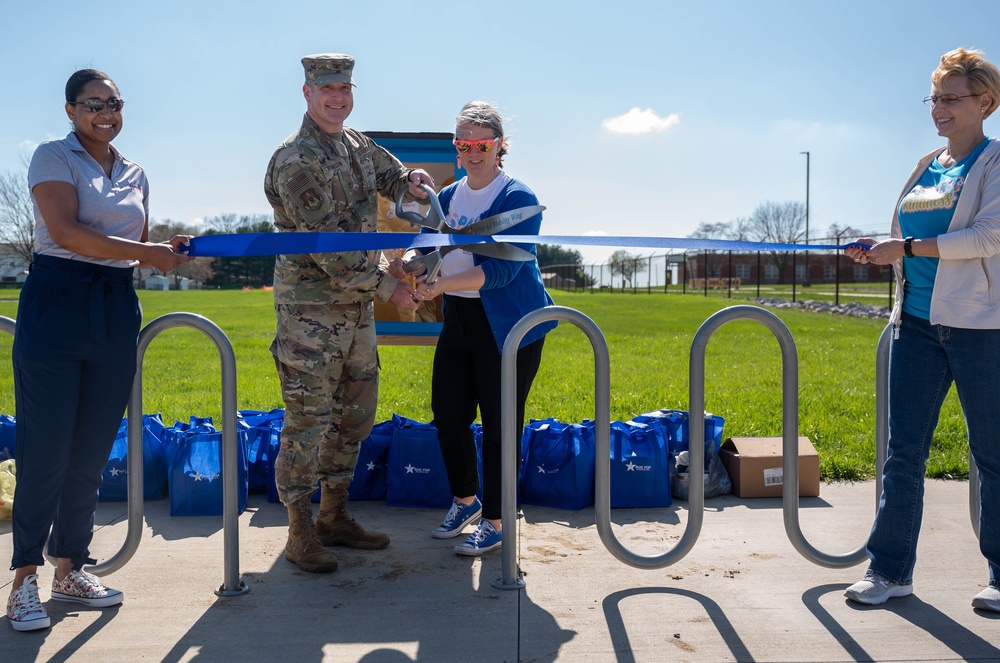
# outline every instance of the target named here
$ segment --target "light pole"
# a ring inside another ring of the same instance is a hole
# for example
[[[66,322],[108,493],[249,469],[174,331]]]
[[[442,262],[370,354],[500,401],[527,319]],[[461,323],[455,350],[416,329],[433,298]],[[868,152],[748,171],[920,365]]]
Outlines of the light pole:
[[[810,151],[804,151],[799,154],[805,154],[807,167],[806,170],[806,205],[805,228],[805,244],[809,245],[809,194],[810,172]],[[809,283],[809,254],[807,249],[805,257],[805,279],[803,285],[808,287]]]

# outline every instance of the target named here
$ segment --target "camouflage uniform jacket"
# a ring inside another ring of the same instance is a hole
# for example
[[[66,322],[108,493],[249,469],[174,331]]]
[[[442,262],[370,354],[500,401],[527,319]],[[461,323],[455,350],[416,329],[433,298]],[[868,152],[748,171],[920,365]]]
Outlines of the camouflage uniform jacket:
[[[283,142],[271,158],[265,178],[265,194],[274,211],[274,223],[280,232],[377,232],[378,193],[394,199],[406,186],[410,171],[392,155],[361,133],[346,127],[341,134],[325,134],[307,114],[300,128]],[[274,296],[276,304],[347,304],[373,301],[387,302],[394,291],[398,281],[386,272],[386,264],[379,251],[351,251],[336,253],[278,255],[275,262]]]

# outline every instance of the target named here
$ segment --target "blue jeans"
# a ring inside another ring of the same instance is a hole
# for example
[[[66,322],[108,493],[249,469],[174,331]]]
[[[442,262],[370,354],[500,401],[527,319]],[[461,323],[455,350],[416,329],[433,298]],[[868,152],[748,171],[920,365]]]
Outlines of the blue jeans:
[[[942,404],[951,385],[955,383],[968,428],[970,448],[980,474],[980,548],[989,565],[989,583],[995,587],[1000,586],[1000,330],[975,330],[933,325],[927,320],[904,313],[898,337],[890,345],[889,376],[889,431],[888,454],[883,473],[883,492],[867,546],[871,563],[869,569],[877,577],[901,584],[911,584],[922,515],[926,462]]]

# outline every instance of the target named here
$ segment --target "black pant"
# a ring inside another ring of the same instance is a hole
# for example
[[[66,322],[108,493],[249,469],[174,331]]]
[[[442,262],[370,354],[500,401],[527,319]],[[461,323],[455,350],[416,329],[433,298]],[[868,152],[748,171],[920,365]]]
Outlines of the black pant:
[[[13,568],[44,564],[42,549],[51,528],[50,555],[72,560],[74,568],[95,563],[89,551],[102,476],[131,392],[136,366],[136,344],[141,322],[141,308],[132,284],[132,269],[112,267],[36,254],[20,298],[13,351],[16,416],[16,459],[17,479],[13,512]]]
[[[456,498],[476,495],[479,489],[478,463],[473,433],[470,427],[475,420],[477,405],[483,421],[483,518],[501,519],[501,356],[480,299],[451,296],[446,299],[443,328],[438,340],[434,360],[432,384],[432,409],[452,493]],[[520,461],[520,432],[523,428],[525,403],[533,380],[539,368],[544,341],[543,337],[519,349],[517,355],[517,440],[518,466]]]

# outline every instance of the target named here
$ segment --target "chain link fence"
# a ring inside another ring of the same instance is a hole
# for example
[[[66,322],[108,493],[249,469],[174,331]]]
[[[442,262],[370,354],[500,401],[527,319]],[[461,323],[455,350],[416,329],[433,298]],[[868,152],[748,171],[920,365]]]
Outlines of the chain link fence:
[[[636,255],[631,260],[616,264],[602,263],[553,265],[540,268],[546,288],[580,292],[669,293],[715,295],[745,298],[749,297],[808,298],[820,296],[840,305],[842,300],[891,306],[894,280],[892,267],[857,263],[845,257],[841,250],[776,252],[704,251],[671,252],[644,256]],[[844,237],[814,239],[813,243],[841,245],[847,241]]]

